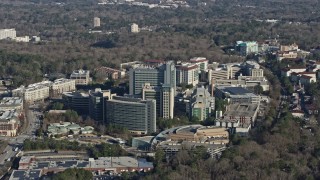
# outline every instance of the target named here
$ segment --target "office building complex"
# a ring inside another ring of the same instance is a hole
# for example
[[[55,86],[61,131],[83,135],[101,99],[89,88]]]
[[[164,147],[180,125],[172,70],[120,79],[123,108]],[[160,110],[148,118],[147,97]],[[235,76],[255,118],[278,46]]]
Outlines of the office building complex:
[[[172,119],[174,115],[174,97],[175,93],[173,87],[167,84],[165,84],[161,86],[160,95],[160,113],[161,117],[168,119]]]
[[[124,127],[133,133],[142,134],[152,133],[156,131],[156,100],[144,100],[136,98],[132,98],[115,96],[106,102],[106,119],[108,124],[111,124]]]
[[[165,62],[167,63],[156,67],[144,67],[134,68],[130,69],[129,74],[130,77],[129,82],[129,86],[130,94],[133,95],[140,96],[141,98],[142,93],[142,89],[145,83],[150,83],[150,86],[159,86],[163,84],[167,84],[174,88],[175,91],[176,87],[176,72],[175,65],[173,61],[172,61]]]
[[[16,37],[16,30],[14,29],[0,29],[0,40],[9,38],[11,39],[15,39]]]
[[[150,141],[150,147],[154,147],[163,151],[164,151],[167,156],[171,156],[174,155],[182,149],[191,151],[200,146],[205,147],[208,153],[213,158],[221,154],[221,152],[225,150],[226,146],[229,142],[229,134],[226,128],[219,128],[210,126],[194,125],[187,125],[185,126],[181,126],[168,129],[160,133],[154,138]],[[144,147],[148,147],[146,143],[140,143]]]
[[[98,121],[104,123],[104,122],[106,118],[106,110],[105,112],[106,105],[106,101],[112,98],[115,94],[111,94],[111,91],[109,90],[102,90],[98,88],[93,91],[89,91],[89,113],[90,117],[96,121]]]
[[[206,89],[203,87],[199,88],[196,88],[193,93],[190,100],[189,107],[187,108],[190,116],[190,118],[195,117],[199,119],[201,121],[205,120],[209,117],[211,116],[214,111],[215,107],[215,98],[211,96],[207,89]]]
[[[50,95],[51,97],[55,97],[62,94],[63,92],[67,92],[76,90],[75,84],[75,80],[68,79],[62,78],[60,79],[56,79],[52,84],[50,87]]]
[[[199,80],[198,65],[194,64],[185,63],[180,65],[179,65],[175,68],[177,68],[176,72],[176,76],[177,84],[181,84],[184,83],[188,85],[191,84],[194,86],[196,86],[199,82]]]
[[[160,112],[161,106],[160,97],[161,91],[161,87],[159,86],[151,86],[150,83],[145,83],[142,90],[142,99],[145,100],[156,100],[156,113],[158,117],[161,117]]]
[[[160,86],[151,86],[150,83],[145,83],[145,84],[142,91],[142,99],[145,100],[152,100],[152,99],[156,100],[156,108],[157,116],[162,117],[168,119],[173,118],[174,110],[174,92],[173,88],[168,85],[165,84]]]
[[[259,95],[257,95],[246,89],[241,87],[235,87],[223,86],[219,86],[215,88],[215,97],[226,99],[232,104],[237,103],[244,103],[259,104],[261,99]]]
[[[62,97],[64,101],[66,106],[71,109],[76,111],[79,114],[89,114],[89,95],[85,93],[75,92],[64,92],[62,96]]]
[[[131,31],[132,33],[136,33],[140,32],[140,30],[138,24],[134,23],[131,25]]]
[[[236,44],[235,49],[241,54],[239,55],[246,56],[250,54],[253,54],[258,53],[258,43],[254,41],[247,41],[245,42],[241,41],[237,41]]]
[[[268,80],[264,77],[243,76],[242,76],[238,76],[238,78],[236,79],[219,79],[214,81],[214,85],[219,86],[227,86],[238,87],[242,87],[247,89],[253,91],[256,86],[261,86],[264,92],[265,91],[269,91],[269,84]]]
[[[195,58],[191,58],[190,61],[192,64],[196,64],[198,67],[198,73],[200,73],[202,71],[207,71],[208,67],[208,60],[204,57],[193,57]]]
[[[100,27],[100,18],[98,17],[94,17],[94,27]]]
[[[85,70],[79,69],[81,70],[72,71],[74,72],[70,75],[70,79],[74,79],[77,86],[78,85],[88,85],[91,80],[90,77],[90,71],[86,70]]]

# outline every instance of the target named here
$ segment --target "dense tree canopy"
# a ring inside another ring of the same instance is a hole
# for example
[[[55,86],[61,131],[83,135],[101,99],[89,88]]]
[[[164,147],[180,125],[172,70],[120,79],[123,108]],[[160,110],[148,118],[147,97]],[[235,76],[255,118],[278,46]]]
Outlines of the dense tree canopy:
[[[92,172],[87,170],[74,168],[69,168],[62,172],[56,173],[58,174],[53,175],[53,180],[88,180],[93,178]]]

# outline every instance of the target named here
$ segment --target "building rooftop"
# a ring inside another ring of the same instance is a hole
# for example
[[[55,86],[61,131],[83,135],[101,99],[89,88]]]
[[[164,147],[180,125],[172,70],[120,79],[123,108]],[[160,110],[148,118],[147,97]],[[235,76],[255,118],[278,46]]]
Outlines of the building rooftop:
[[[5,111],[0,111],[0,121],[7,121],[11,119],[16,116],[17,116],[16,111],[14,110],[7,110]]]
[[[241,103],[243,104],[236,103],[234,104],[232,104],[227,107],[228,110],[222,115],[225,117],[238,117],[236,116],[245,117],[251,117],[255,114],[259,107],[259,105],[257,104],[247,104]]]
[[[61,79],[57,79],[52,83],[55,84],[61,84],[67,82],[74,81],[76,81],[72,79],[60,78]]]
[[[85,98],[89,97],[89,94],[80,92],[78,91],[74,91],[76,92],[63,92],[63,95],[69,97],[75,97],[82,98],[80,97]]]
[[[132,139],[137,139],[142,141],[150,143],[151,141],[155,136],[145,136],[141,137],[135,137]]]
[[[197,69],[198,67],[198,65],[194,64],[187,63],[183,63],[183,64],[177,66],[177,69],[184,70],[188,70]]]
[[[90,71],[81,69],[79,70],[74,70],[71,75],[86,75],[90,73]]]
[[[0,29],[0,31],[15,31],[15,29],[13,28],[11,29]]]
[[[20,179],[29,180],[33,180],[40,179],[42,170],[13,170],[13,171],[10,177],[10,180],[12,179],[13,180],[22,180]]]
[[[1,100],[0,101],[0,107],[5,106],[13,106],[22,105],[23,101],[22,98],[18,97],[5,97]]]
[[[109,67],[101,66],[103,67],[96,68],[95,71],[103,72],[108,73],[121,72],[120,70],[114,69]]]
[[[231,95],[240,95],[251,94],[252,92],[242,87],[236,87],[222,86],[218,86],[220,87],[215,87],[218,89],[226,93],[229,93]]]
[[[100,157],[97,159],[89,158],[89,160],[74,160],[58,161],[60,160],[54,161],[35,161],[34,159],[30,158],[31,161],[29,161],[29,157],[26,158],[22,157],[19,163],[19,164],[23,164],[30,163],[29,166],[22,166],[18,168],[20,169],[24,169],[24,168],[41,170],[42,169],[54,169],[58,168],[65,169],[74,167],[75,168],[90,168],[94,169],[95,168],[99,169],[104,168],[102,169],[113,168],[153,168],[153,164],[152,162],[148,162],[144,159],[137,159],[133,157],[126,156],[122,156],[120,157]]]
[[[208,60],[204,57],[193,57],[195,58],[191,58],[190,61],[191,62],[195,62],[193,63],[200,62],[207,62]]]
[[[302,75],[301,78],[306,79],[312,79],[313,77],[305,75]]]

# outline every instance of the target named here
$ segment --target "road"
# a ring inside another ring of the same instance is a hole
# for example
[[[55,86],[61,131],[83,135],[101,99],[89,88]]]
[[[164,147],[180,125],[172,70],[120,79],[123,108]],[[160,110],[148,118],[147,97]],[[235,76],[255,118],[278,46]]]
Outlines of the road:
[[[0,165],[4,165],[6,160],[9,158],[12,160],[12,157],[16,156],[17,152],[14,151],[14,148],[17,147],[21,148],[25,139],[34,137],[36,129],[39,128],[40,121],[37,116],[43,113],[32,110],[34,109],[29,109],[27,112],[26,118],[27,128],[21,132],[18,136],[14,137],[0,137],[1,140],[4,140],[8,141],[8,145],[7,146],[0,156]]]

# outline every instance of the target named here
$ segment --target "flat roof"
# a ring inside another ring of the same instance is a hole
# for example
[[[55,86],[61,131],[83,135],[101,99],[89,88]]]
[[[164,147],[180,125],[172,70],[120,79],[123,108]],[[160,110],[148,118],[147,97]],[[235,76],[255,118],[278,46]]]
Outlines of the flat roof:
[[[74,92],[63,92],[62,94],[69,97],[81,97],[85,98],[89,97],[89,94],[76,91]]]
[[[228,106],[228,110],[222,115],[226,117],[233,116],[231,117],[240,116],[249,117],[253,116],[258,109],[259,104],[243,104],[235,103],[237,104],[232,104]]]
[[[56,79],[53,84],[59,84],[72,81],[76,81],[73,79],[59,78],[61,79]]]
[[[8,110],[4,111],[0,111],[0,120],[3,120],[1,121],[5,120],[9,120],[15,116],[16,114],[15,110]]]
[[[227,87],[221,86],[223,87],[217,87],[218,89],[223,91],[226,92],[230,93],[232,95],[242,95],[250,93],[252,93],[252,92],[242,87]]]
[[[195,58],[191,58],[190,61],[193,62],[204,62],[209,61],[204,57],[193,57]]]
[[[81,69],[79,70],[74,70],[71,75],[85,75],[90,73],[90,71]]]
[[[13,170],[12,174],[11,175],[10,179],[31,179],[36,180],[34,179],[39,179],[41,175],[41,170]]]
[[[23,102],[22,98],[18,97],[5,97],[1,100],[0,101],[0,107],[3,106],[8,106],[17,105],[21,105]]]
[[[59,160],[53,161],[32,161],[28,167],[23,167],[21,168],[38,169],[42,169],[47,168],[45,169],[56,168],[61,168],[65,169],[74,167],[79,168],[133,168],[153,168],[153,163],[151,162],[147,162],[146,159],[137,159],[133,157],[125,156],[123,156],[119,157],[99,157],[98,159],[94,159],[90,158],[89,160],[75,160],[57,161]],[[29,158],[25,158],[21,157],[23,162],[18,162],[21,163],[26,162],[25,160]]]

